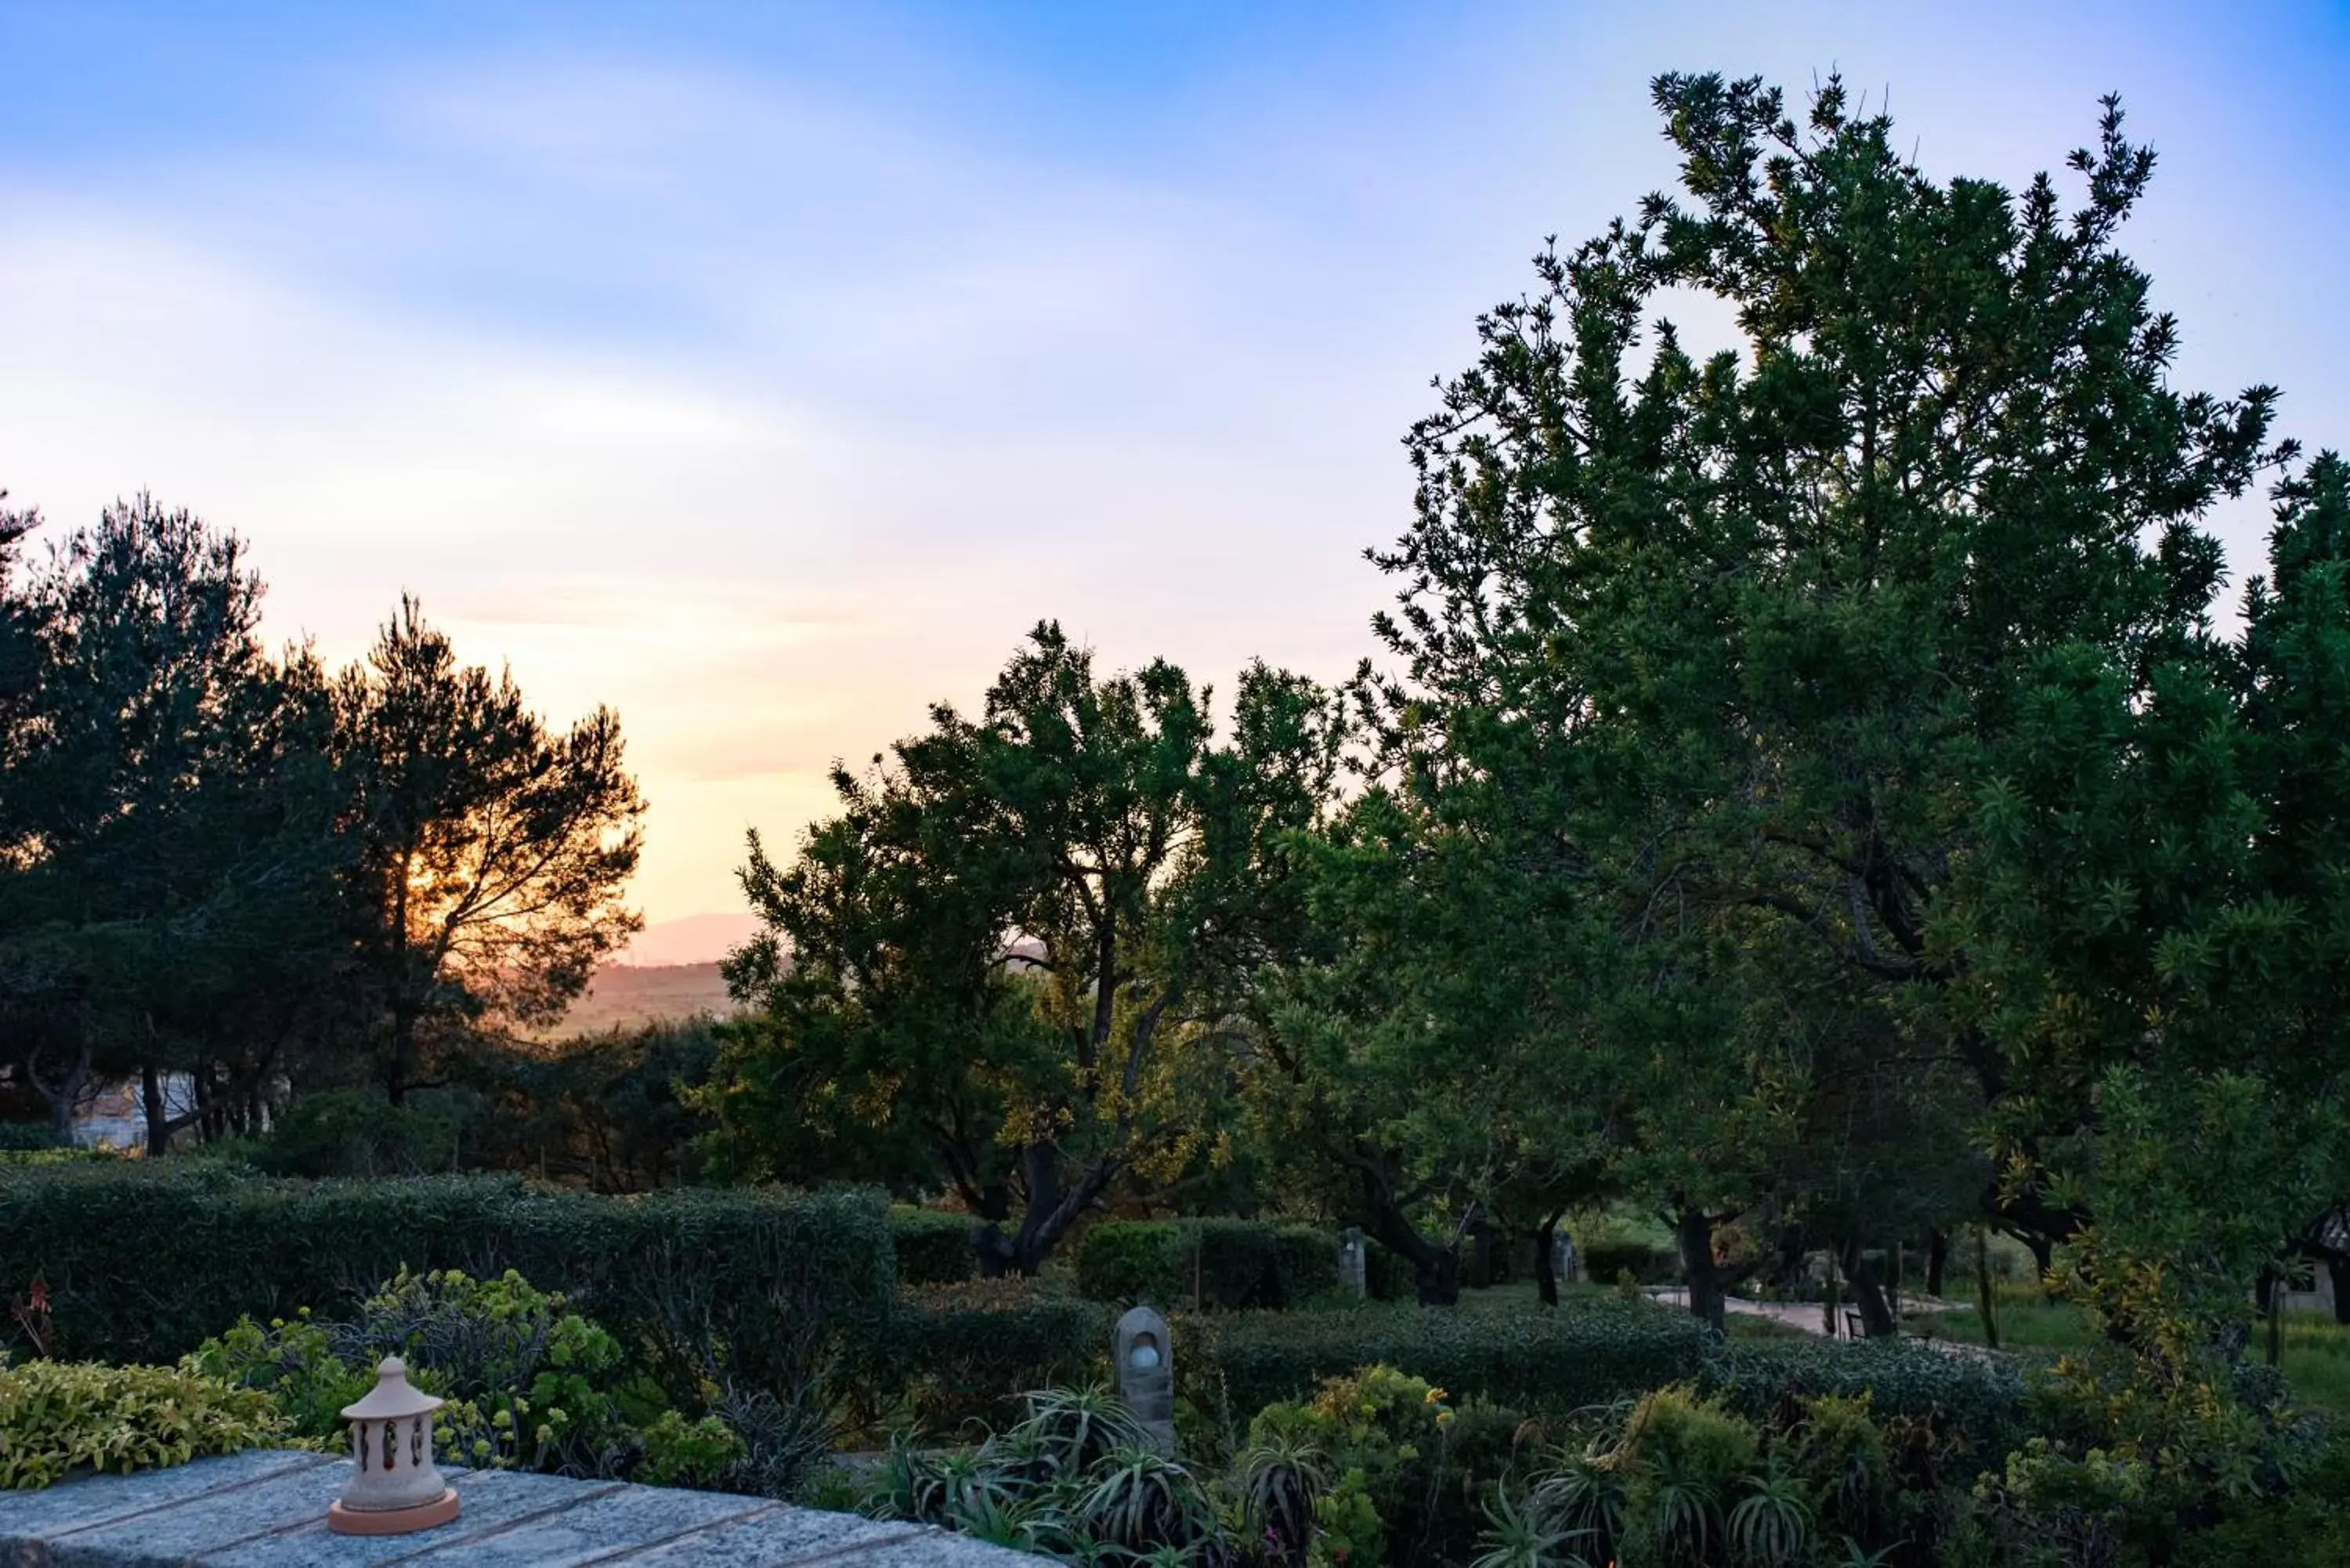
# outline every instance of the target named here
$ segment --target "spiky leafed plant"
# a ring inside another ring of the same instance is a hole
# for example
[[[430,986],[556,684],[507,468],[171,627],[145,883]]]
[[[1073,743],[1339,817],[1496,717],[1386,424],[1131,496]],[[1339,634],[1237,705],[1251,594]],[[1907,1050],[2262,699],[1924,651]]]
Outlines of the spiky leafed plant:
[[[1561,1530],[1534,1503],[1513,1504],[1506,1488],[1497,1486],[1483,1509],[1489,1528],[1480,1535],[1480,1544],[1485,1548],[1471,1568],[1587,1568],[1587,1559],[1570,1550],[1580,1532]]]
[[[1020,1494],[1011,1488],[999,1485],[979,1485],[961,1495],[948,1509],[944,1522],[958,1533],[1008,1549],[1033,1553],[1049,1553],[1066,1538],[1066,1521],[1057,1516],[1046,1500]]]
[[[1694,1477],[1662,1478],[1648,1494],[1648,1533],[1655,1543],[1659,1562],[1673,1568],[1703,1568],[1711,1548],[1717,1503],[1711,1488]]]
[[[1061,1476],[1080,1476],[1115,1451],[1149,1446],[1146,1434],[1125,1402],[1107,1385],[1096,1383],[1075,1387],[1053,1387],[1031,1391],[1024,1396],[1027,1413],[1006,1437],[1047,1457]]]
[[[1555,1529],[1572,1538],[1580,1554],[1597,1563],[1614,1560],[1623,1532],[1627,1493],[1620,1472],[1608,1462],[1608,1455],[1595,1448],[1566,1456],[1557,1468],[1541,1476],[1531,1490],[1527,1502]]]
[[[1319,1449],[1286,1433],[1272,1433],[1243,1452],[1235,1460],[1232,1476],[1238,1494],[1239,1520],[1245,1547],[1269,1568],[1300,1568],[1306,1563],[1315,1532],[1313,1500],[1328,1487],[1327,1461]]]
[[[1148,1447],[1121,1448],[1106,1457],[1093,1471],[1094,1483],[1075,1510],[1075,1523],[1087,1535],[1135,1553],[1146,1553],[1166,1546],[1195,1546],[1210,1541],[1217,1534],[1214,1512],[1202,1488],[1186,1467]]]
[[[1740,1563],[1754,1568],[1788,1568],[1809,1558],[1814,1540],[1812,1511],[1802,1480],[1773,1464],[1762,1473],[1744,1480],[1747,1494],[1731,1510],[1727,1531],[1733,1553]]]
[[[1842,1541],[1843,1553],[1834,1560],[1833,1568],[1888,1568],[1902,1542],[1894,1542],[1872,1551],[1850,1537],[1843,1537]]]

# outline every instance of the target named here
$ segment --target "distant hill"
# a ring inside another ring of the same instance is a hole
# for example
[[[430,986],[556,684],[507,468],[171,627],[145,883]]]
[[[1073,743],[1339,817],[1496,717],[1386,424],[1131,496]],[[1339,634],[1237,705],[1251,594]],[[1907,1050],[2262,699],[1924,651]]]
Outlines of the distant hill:
[[[632,940],[619,960],[622,965],[640,967],[670,967],[716,963],[758,930],[758,919],[746,911],[704,914],[652,923]]]
[[[701,1012],[723,1016],[733,1011],[716,961],[652,965],[614,964],[599,968],[588,992],[547,1034],[556,1036],[633,1028],[660,1020],[686,1018]]]

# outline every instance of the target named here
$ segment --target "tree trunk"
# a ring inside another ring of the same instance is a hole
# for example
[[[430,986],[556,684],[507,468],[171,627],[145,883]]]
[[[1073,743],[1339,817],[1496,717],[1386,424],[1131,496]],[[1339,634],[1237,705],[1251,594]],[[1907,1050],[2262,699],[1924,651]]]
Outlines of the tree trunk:
[[[41,1079],[36,1061],[28,1056],[25,1074],[47,1106],[52,1143],[58,1147],[70,1147],[73,1142],[73,1116],[81,1095],[89,1079],[93,1055],[92,1047],[84,1040],[64,1075],[54,1086]]]
[[[1843,1268],[1861,1318],[1865,1335],[1871,1338],[1892,1337],[1898,1330],[1885,1295],[1876,1265],[1867,1259],[1865,1250],[1858,1241],[1847,1241],[1841,1245]]]
[[[1421,1304],[1451,1306],[1459,1303],[1461,1258],[1458,1241],[1447,1248],[1428,1241],[1401,1211],[1388,1183],[1377,1173],[1367,1168],[1363,1173],[1364,1198],[1369,1223],[1364,1228],[1388,1250],[1414,1265],[1417,1296]]]
[[[2333,1288],[2334,1318],[2338,1324],[2350,1324],[2350,1255],[2336,1254],[2327,1257],[2326,1265]]]
[[[1682,1209],[1675,1225],[1690,1312],[1718,1334],[1726,1333],[1726,1289],[1711,1251],[1714,1218],[1697,1206]]]
[[[1536,1232],[1534,1271],[1539,1300],[1543,1305],[1555,1308],[1559,1305],[1559,1284],[1555,1266],[1555,1238],[1564,1210],[1546,1215]]]
[[[1939,1228],[1929,1231],[1925,1290],[1926,1294],[1938,1300],[1941,1297],[1950,1248],[1949,1235]]]
[[[388,1103],[396,1107],[401,1106],[411,1078],[415,1049],[416,1013],[402,1007],[394,1013],[390,1054],[385,1080]]]
[[[161,1158],[167,1155],[171,1145],[172,1133],[160,1075],[152,1064],[141,1067],[142,1106],[147,1134],[146,1154],[150,1158]]]
[[[1976,1261],[1978,1293],[1978,1309],[1981,1317],[1986,1345],[1993,1351],[2001,1347],[1995,1285],[1991,1274],[1988,1247],[1989,1226],[1980,1222],[1976,1226]]]

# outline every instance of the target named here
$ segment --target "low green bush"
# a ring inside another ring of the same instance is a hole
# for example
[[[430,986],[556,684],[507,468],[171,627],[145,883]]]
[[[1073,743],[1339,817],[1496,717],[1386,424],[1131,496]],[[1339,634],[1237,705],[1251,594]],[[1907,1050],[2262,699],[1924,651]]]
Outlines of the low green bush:
[[[300,1438],[332,1446],[344,1429],[338,1412],[374,1385],[376,1366],[385,1355],[398,1355],[410,1366],[415,1386],[447,1400],[435,1417],[437,1451],[471,1467],[605,1473],[631,1435],[619,1406],[624,1354],[612,1334],[570,1309],[563,1295],[536,1291],[516,1272],[481,1281],[454,1270],[396,1275],[348,1322],[323,1322],[306,1313],[264,1328],[248,1317],[191,1354],[184,1364],[201,1373],[272,1394]]]
[[[0,1121],[0,1153],[26,1152],[49,1149],[55,1147],[50,1125],[45,1121]]]
[[[1062,1296],[1034,1281],[1007,1278],[909,1287],[899,1294],[886,1326],[869,1339],[849,1381],[852,1426],[868,1431],[910,1427],[935,1433],[953,1432],[972,1420],[996,1421],[1012,1412],[1024,1390],[1073,1383],[1105,1371],[1113,1313],[1102,1303]]]
[[[268,1396],[179,1368],[141,1366],[117,1366],[37,1360],[0,1369],[0,1490],[43,1488],[78,1469],[127,1471],[183,1463],[195,1458],[231,1453],[279,1438],[284,1427]]]
[[[259,1178],[203,1164],[127,1162],[26,1170],[0,1168],[0,1226],[10,1270],[47,1279],[57,1356],[124,1362],[172,1360],[246,1314],[263,1322],[311,1307],[326,1317],[343,1316],[401,1268],[494,1276],[509,1268],[567,1296],[612,1332],[676,1401],[689,1404],[712,1380],[797,1398],[833,1357],[876,1334],[888,1319],[895,1271],[884,1200],[876,1192],[836,1191],[799,1197],[755,1190],[675,1189],[620,1199],[531,1189],[514,1178],[461,1177],[317,1181]]]
[[[1311,1510],[1326,1558],[1350,1563],[1464,1564],[1473,1557],[1487,1494],[1507,1474],[1527,1428],[1518,1413],[1481,1400],[1456,1401],[1450,1390],[1380,1365],[1323,1382],[1308,1401],[1267,1406],[1249,1425],[1250,1451],[1315,1455],[1328,1484]]]
[[[1553,1415],[1630,1396],[1692,1376],[1703,1365],[1708,1336],[1691,1318],[1639,1302],[1600,1301],[1556,1309],[1472,1312],[1399,1304],[1323,1312],[1242,1314],[1187,1321],[1178,1327],[1178,1374],[1187,1351],[1214,1369],[1222,1382],[1222,1397],[1240,1420],[1273,1403],[1301,1398],[1323,1381],[1370,1365],[1387,1365],[1465,1397],[1484,1398],[1536,1415]]]
[[[2012,1360],[1946,1352],[1916,1341],[1838,1341],[1805,1336],[1762,1341],[1730,1341],[1711,1348],[1697,1376],[1700,1388],[1753,1419],[1770,1419],[1796,1400],[1820,1397],[1868,1397],[1877,1418],[1929,1419],[1961,1440],[1961,1459],[1976,1469],[1993,1465],[2021,1437],[2029,1408],[2025,1378]]]
[[[1190,1220],[1167,1221],[1098,1221],[1087,1230],[1079,1245],[1076,1268],[1079,1293],[1097,1301],[1151,1303],[1163,1309],[1191,1307],[1212,1311],[1295,1307],[1335,1290],[1337,1284],[1337,1238],[1312,1228],[1231,1220]]]
[[[424,1093],[404,1106],[392,1106],[380,1095],[360,1091],[335,1091],[301,1095],[281,1113],[268,1137],[252,1141],[244,1154],[256,1168],[268,1175],[302,1178],[411,1176],[452,1170],[465,1127],[477,1108],[444,1093]]]
[[[957,1282],[972,1279],[977,1260],[972,1233],[980,1222],[969,1214],[945,1212],[899,1203],[890,1207],[889,1220],[896,1256],[898,1282],[902,1285],[923,1285]]]
[[[1677,1276],[1680,1261],[1674,1252],[1637,1240],[1608,1239],[1596,1241],[1577,1251],[1578,1266],[1585,1279],[1599,1284],[1612,1284],[1627,1272],[1640,1284],[1660,1283]]]

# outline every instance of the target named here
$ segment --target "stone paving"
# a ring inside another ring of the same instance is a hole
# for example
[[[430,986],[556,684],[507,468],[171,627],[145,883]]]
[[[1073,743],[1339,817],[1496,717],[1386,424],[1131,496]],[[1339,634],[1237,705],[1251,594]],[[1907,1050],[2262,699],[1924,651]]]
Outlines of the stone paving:
[[[411,1563],[421,1568],[584,1568],[592,1563],[625,1568],[788,1568],[807,1563],[847,1568],[1020,1568],[1041,1560],[925,1527],[792,1507],[760,1498],[573,1480],[510,1471],[442,1470],[463,1501],[458,1520],[435,1530],[389,1537],[338,1536],[326,1530],[326,1510],[348,1478],[351,1462],[306,1451],[257,1450],[136,1475],[76,1479],[39,1492],[0,1493],[0,1568],[357,1568]]]

